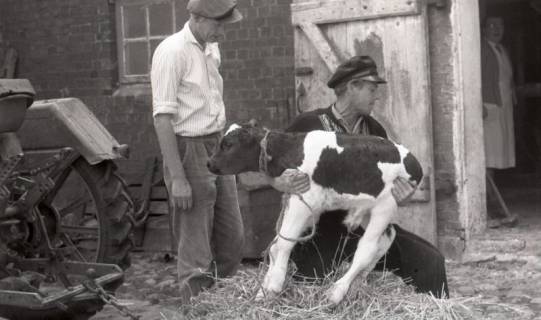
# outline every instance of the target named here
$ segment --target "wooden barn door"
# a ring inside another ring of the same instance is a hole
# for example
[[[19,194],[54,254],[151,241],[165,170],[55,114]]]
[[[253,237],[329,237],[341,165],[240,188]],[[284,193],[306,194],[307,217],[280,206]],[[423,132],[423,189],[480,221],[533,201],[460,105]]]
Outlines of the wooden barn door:
[[[427,17],[425,1],[411,0],[324,0],[320,1],[308,0],[294,0],[291,7],[293,24],[295,28],[295,66],[297,109],[301,112],[329,106],[335,99],[334,94],[325,84],[339,63],[355,55],[370,55],[376,62],[381,75],[389,82],[379,87],[379,99],[372,115],[381,122],[387,130],[390,138],[407,146],[421,162],[425,173],[424,180],[409,206],[401,207],[397,220],[400,225],[435,244],[437,239],[435,204],[431,108],[429,73]]]

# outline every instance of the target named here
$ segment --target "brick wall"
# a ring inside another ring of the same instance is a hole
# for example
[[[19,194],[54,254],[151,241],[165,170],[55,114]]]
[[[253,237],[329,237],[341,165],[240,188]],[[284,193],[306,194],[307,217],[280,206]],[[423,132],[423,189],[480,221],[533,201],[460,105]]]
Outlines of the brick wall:
[[[112,95],[116,79],[116,56],[114,26],[114,7],[106,0],[90,1],[78,0],[48,1],[26,0],[3,0],[0,5],[0,26],[5,39],[19,51],[18,76],[30,79],[38,93],[39,97],[45,99],[63,96],[92,97]]]
[[[294,97],[293,54],[293,29],[290,22],[290,7],[291,0],[245,0],[240,2],[245,19],[239,23],[228,26],[226,37],[227,41],[222,46],[222,52],[224,56],[223,70],[225,91],[224,98],[226,105],[229,119],[247,120],[254,118],[271,127],[283,127],[287,124],[289,111],[292,107]]]
[[[30,79],[37,92],[37,99],[48,99],[71,96],[82,99],[102,122],[121,143],[129,143],[132,152],[131,160],[121,167],[126,174],[136,176],[142,172],[143,158],[150,154],[159,154],[152,123],[150,104],[151,100],[149,87],[139,87],[129,91],[124,90],[121,96],[113,94],[119,89],[117,61],[114,0],[63,0],[51,1],[29,0],[1,0],[0,5],[0,30],[4,39],[19,52],[18,77]],[[223,64],[221,69],[224,79],[224,96],[228,121],[243,121],[253,118],[270,127],[284,127],[288,122],[292,103],[294,86],[293,65],[293,34],[290,22],[290,0],[241,0],[238,5],[246,18],[240,23],[227,26],[226,40],[222,45]],[[179,10],[184,10],[186,1],[182,0],[177,0]],[[185,11],[178,16],[186,16]]]

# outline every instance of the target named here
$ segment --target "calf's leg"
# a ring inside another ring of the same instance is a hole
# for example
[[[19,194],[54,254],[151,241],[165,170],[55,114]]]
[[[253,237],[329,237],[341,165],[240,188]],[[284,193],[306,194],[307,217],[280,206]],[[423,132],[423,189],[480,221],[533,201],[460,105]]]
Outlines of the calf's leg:
[[[299,238],[310,222],[317,217],[316,213],[311,211],[308,207],[295,196],[291,196],[283,218],[279,233],[276,237],[269,251],[270,258],[269,268],[264,279],[262,288],[268,296],[281,292],[286,274],[288,262],[291,251],[296,243],[292,241],[283,238],[288,238],[292,239]],[[263,292],[260,290],[257,295],[258,299],[263,297]]]
[[[373,269],[378,260],[383,256],[390,246],[395,235],[394,228],[388,232],[386,231],[393,217],[397,210],[397,206],[396,202],[390,193],[385,198],[380,200],[371,210],[370,220],[364,234],[359,241],[353,260],[350,267],[343,277],[334,283],[327,294],[328,298],[331,303],[337,304],[343,299],[355,277],[362,271],[367,273]]]
[[[391,246],[394,240],[396,235],[396,231],[392,225],[393,224],[389,224],[384,233],[380,237],[378,243],[378,249],[375,256],[374,260],[370,263],[368,267],[362,270],[362,276],[365,277],[374,269],[376,265],[380,260],[387,252]]]

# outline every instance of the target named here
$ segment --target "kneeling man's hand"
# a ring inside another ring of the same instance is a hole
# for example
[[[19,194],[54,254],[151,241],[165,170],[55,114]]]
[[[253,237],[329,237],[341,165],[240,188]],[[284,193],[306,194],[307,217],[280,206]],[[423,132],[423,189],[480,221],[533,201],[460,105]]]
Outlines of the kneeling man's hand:
[[[308,191],[310,188],[310,180],[307,174],[297,169],[286,169],[281,176],[272,179],[271,184],[275,189],[282,192],[294,194],[301,194]]]
[[[414,193],[416,189],[417,185],[414,181],[410,181],[402,177],[399,177],[394,180],[394,184],[391,190],[393,196],[398,205],[401,206],[405,205]]]

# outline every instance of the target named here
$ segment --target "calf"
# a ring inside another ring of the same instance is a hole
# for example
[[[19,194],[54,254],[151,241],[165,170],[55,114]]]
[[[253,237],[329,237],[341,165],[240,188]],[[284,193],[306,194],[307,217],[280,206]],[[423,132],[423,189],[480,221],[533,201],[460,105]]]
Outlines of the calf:
[[[390,222],[397,210],[397,205],[391,193],[393,182],[397,177],[402,177],[418,183],[422,177],[422,170],[418,161],[405,147],[380,137],[344,135],[326,131],[314,131],[307,133],[282,133],[249,126],[239,126],[233,123],[223,137],[217,150],[208,163],[209,171],[218,174],[236,174],[249,171],[261,171],[272,177],[278,177],[286,168],[296,168],[310,176],[310,190],[299,196],[291,196],[288,201],[278,233],[270,249],[270,264],[261,289],[267,294],[275,294],[281,291],[285,279],[288,260],[296,239],[310,226],[314,226],[323,212],[340,209],[349,212],[343,222],[351,231],[363,224],[365,232],[359,241],[349,270],[327,291],[327,296],[332,303],[337,304],[343,299],[355,277],[362,271],[364,276],[373,269],[378,260],[385,254],[395,237],[395,231]],[[369,222],[365,225],[363,217],[366,213],[370,214]],[[260,290],[259,297],[264,294]]]

